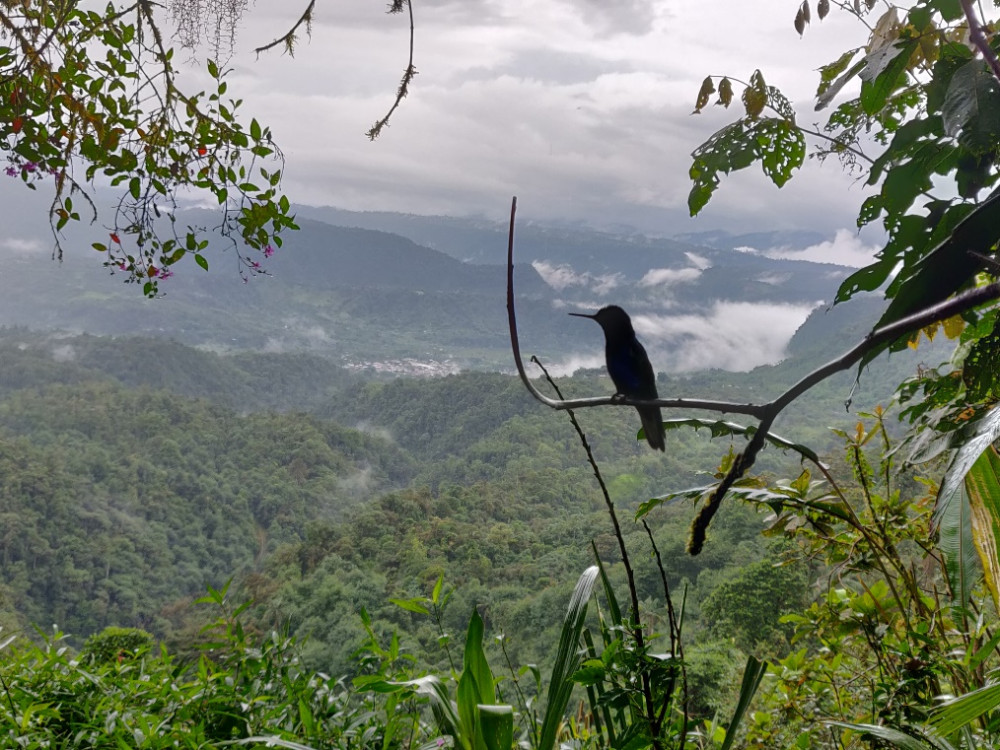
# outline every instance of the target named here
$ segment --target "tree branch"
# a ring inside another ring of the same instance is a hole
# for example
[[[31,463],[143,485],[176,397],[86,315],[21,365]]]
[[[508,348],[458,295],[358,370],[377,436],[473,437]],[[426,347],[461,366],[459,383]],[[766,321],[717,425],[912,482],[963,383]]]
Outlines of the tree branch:
[[[391,117],[408,93],[408,88],[413,79],[417,75],[417,71],[413,64],[414,56],[414,19],[412,7],[412,0],[393,0],[389,12],[394,13],[401,12],[403,2],[408,7],[410,28],[409,45],[409,60],[398,88],[395,100],[386,115],[376,123],[366,134],[369,140],[373,141],[380,135],[383,128],[387,126]]]
[[[960,0],[964,12],[968,23],[970,41],[979,51],[990,68],[995,78],[1000,82],[1000,61],[990,46],[984,32],[983,26],[975,12],[972,0]]]
[[[566,400],[550,398],[538,391],[526,374],[521,356],[516,321],[513,280],[514,272],[513,254],[516,196],[512,201],[508,242],[507,285],[507,309],[512,351],[518,372],[528,391],[543,404],[558,410],[606,405],[643,405],[747,414],[759,420],[758,426],[746,449],[734,462],[694,521],[687,551],[694,555],[700,553],[707,527],[728,490],[754,463],[777,416],[796,399],[833,374],[847,369],[870,353],[906,335],[986,303],[1000,299],[1000,281],[974,289],[919,311],[875,330],[842,355],[811,372],[771,401],[762,405],[691,399],[663,399],[640,401],[612,397]]]
[[[316,0],[311,0],[303,13],[290,29],[285,34],[262,46],[254,49],[254,51],[258,56],[262,53],[270,50],[277,46],[282,45],[289,54],[294,54],[294,44],[297,30],[305,23],[307,32],[309,35],[313,12]]]

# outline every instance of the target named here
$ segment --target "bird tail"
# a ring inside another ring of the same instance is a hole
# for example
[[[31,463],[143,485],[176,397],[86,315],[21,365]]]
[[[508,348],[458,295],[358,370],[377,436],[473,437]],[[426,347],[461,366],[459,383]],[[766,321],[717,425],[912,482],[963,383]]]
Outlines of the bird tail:
[[[665,431],[662,418],[661,409],[657,407],[647,407],[638,409],[646,439],[650,446],[656,450],[665,451]]]

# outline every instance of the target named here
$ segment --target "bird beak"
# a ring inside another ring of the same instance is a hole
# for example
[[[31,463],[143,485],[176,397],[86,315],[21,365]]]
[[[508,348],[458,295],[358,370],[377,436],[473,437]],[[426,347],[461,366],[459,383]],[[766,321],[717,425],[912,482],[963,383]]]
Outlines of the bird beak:
[[[585,314],[579,313],[567,313],[572,316],[587,318],[590,319],[596,319],[596,315]]]

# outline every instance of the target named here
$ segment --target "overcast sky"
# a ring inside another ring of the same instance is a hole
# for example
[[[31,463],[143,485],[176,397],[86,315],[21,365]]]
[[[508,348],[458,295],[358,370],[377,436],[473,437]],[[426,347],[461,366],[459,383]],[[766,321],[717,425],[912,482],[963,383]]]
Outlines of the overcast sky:
[[[363,134],[389,107],[407,60],[408,18],[385,13],[386,3],[369,0],[318,0],[311,40],[303,37],[293,59],[274,52],[255,60],[250,50],[292,24],[306,0],[260,0],[246,11],[231,60],[230,90],[246,99],[245,111],[270,124],[287,157],[286,189],[294,202],[347,208],[503,218],[515,193],[521,216],[610,226],[620,224],[665,234],[720,228],[751,231],[797,228],[821,230],[833,237],[838,229],[851,229],[865,191],[835,163],[807,165],[784,190],[776,190],[756,168],[728,179],[698,220],[686,217],[690,152],[738,112],[714,107],[702,115],[691,115],[698,88],[706,74],[726,74],[746,80],[758,66],[768,81],[799,102],[801,117],[810,119],[818,67],[865,41],[865,29],[838,11],[811,26],[802,40],[793,29],[796,0],[582,0],[415,0],[417,78],[388,130],[373,144]]]

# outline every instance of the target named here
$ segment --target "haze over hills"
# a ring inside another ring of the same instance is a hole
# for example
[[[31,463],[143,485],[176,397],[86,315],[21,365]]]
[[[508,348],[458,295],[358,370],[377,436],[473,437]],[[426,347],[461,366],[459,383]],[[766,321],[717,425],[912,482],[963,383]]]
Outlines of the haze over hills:
[[[0,313],[7,324],[114,335],[133,334],[163,336],[219,350],[302,351],[320,354],[350,368],[413,373],[444,373],[466,368],[501,370],[510,366],[505,297],[506,228],[492,221],[299,208],[300,231],[292,233],[267,265],[268,275],[241,281],[232,251],[209,252],[211,267],[207,274],[190,262],[178,266],[175,278],[162,283],[163,299],[145,300],[136,288],[122,285],[84,245],[80,227],[67,240],[65,262],[56,266],[31,247],[46,247],[44,238],[20,237],[22,252],[8,255],[0,285]],[[517,227],[515,285],[522,345],[528,354],[538,354],[559,372],[601,364],[600,333],[564,313],[616,303],[628,309],[659,370],[680,373],[712,367],[743,371],[781,359],[789,339],[813,309],[830,299],[850,268],[732,250],[750,239],[762,246],[804,247],[815,243],[818,235],[779,233],[742,238],[713,232],[699,245],[691,234],[682,241],[529,224]],[[177,215],[181,224],[212,225],[209,212],[190,211]]]

